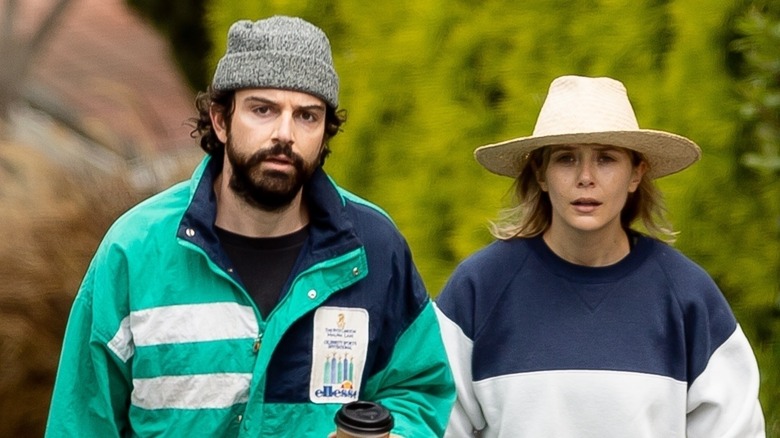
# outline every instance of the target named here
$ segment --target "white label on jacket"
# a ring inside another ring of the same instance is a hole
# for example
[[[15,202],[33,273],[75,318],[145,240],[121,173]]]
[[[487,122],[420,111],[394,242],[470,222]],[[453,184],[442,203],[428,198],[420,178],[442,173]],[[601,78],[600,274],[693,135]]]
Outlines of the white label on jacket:
[[[321,307],[315,311],[313,331],[313,359],[310,386],[310,400],[315,403],[347,403],[358,399],[363,371],[367,354],[369,321],[368,312],[363,308]]]

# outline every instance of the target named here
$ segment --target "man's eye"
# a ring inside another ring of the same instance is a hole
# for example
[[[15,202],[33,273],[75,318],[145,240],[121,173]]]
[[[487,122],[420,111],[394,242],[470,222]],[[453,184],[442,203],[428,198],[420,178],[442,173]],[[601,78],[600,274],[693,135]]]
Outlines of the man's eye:
[[[259,114],[266,114],[270,112],[270,107],[266,106],[257,106],[259,107],[254,107],[252,111]]]
[[[302,112],[300,115],[301,119],[308,122],[316,122],[318,119],[317,115],[313,113],[307,112]]]

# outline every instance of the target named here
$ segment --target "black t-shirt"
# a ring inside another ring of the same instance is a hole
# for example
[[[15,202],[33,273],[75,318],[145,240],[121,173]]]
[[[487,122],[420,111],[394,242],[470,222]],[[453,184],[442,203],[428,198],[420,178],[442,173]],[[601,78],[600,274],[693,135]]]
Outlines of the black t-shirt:
[[[285,283],[309,234],[308,227],[284,236],[265,238],[256,238],[239,235],[217,227],[217,233],[224,249],[233,263],[237,273],[250,295],[254,300],[262,316],[266,319],[278,302],[281,294],[281,290]]]

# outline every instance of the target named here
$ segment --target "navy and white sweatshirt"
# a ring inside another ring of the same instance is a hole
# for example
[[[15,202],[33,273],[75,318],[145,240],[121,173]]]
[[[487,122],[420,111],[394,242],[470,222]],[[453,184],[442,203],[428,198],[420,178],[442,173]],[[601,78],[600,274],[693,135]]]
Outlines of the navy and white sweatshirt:
[[[555,255],[540,237],[494,242],[465,260],[455,271],[436,301],[444,342],[456,380],[458,399],[452,413],[446,437],[470,437],[473,430],[482,430],[481,437],[633,437],[765,437],[763,414],[758,401],[759,375],[755,355],[721,292],[706,272],[672,247],[647,237],[639,237],[628,257],[608,267],[588,267],[571,264]]]

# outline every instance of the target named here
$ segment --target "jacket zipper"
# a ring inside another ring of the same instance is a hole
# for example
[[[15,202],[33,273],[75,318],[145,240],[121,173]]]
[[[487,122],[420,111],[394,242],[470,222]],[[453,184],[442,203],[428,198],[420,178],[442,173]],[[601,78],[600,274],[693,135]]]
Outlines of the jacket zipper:
[[[259,332],[257,336],[255,339],[253,346],[253,353],[257,354],[258,353],[261,346],[263,335],[262,331],[260,334]]]

